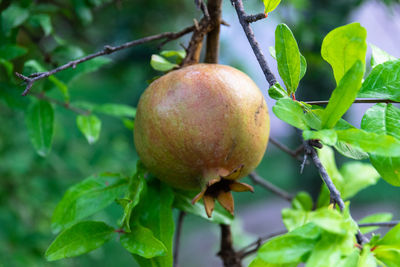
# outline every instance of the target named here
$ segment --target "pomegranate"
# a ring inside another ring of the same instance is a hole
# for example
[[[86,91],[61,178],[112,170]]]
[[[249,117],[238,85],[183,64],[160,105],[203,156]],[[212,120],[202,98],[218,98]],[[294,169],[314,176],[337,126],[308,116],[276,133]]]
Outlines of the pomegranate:
[[[267,107],[263,95],[256,85],[246,74],[232,67],[215,64],[196,64],[170,72],[151,83],[141,97],[138,105],[135,123],[134,138],[136,149],[143,163],[156,177],[174,187],[187,190],[197,190],[201,192],[192,200],[195,202],[203,197],[208,217],[213,211],[215,198],[228,210],[233,214],[233,200],[230,190],[237,191],[252,191],[252,186],[234,181],[249,174],[261,161],[267,146],[269,134],[269,117]]]

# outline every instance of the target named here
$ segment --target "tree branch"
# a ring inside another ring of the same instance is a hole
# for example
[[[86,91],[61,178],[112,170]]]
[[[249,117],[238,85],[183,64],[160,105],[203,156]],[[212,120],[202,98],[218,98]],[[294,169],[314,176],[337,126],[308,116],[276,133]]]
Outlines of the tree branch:
[[[246,22],[251,23],[267,18],[267,15],[264,13],[258,13],[260,14],[252,15],[245,15],[244,18]]]
[[[246,18],[250,17],[245,13],[242,1],[240,0],[231,0],[232,5],[234,6],[238,16],[241,25],[251,46],[254,53],[264,74],[266,79],[270,86],[274,85],[276,83],[276,79],[271,71],[265,58],[256,39],[255,38],[254,33],[251,28],[248,21],[247,22]]]
[[[370,223],[363,223],[357,225],[360,227],[393,227],[399,224],[400,224],[400,221],[392,221],[388,222],[384,222]]]
[[[221,232],[221,247],[220,251],[218,255],[223,261],[224,267],[242,267],[240,255],[236,253],[233,247],[232,237],[231,230],[229,225],[220,224]]]
[[[75,68],[79,64],[97,57],[114,53],[114,52],[149,42],[162,39],[166,39],[166,41],[169,41],[177,39],[186,34],[192,32],[195,28],[195,26],[190,26],[178,32],[167,32],[155,35],[150,36],[136,40],[125,43],[119,46],[112,46],[106,45],[102,50],[79,59],[71,61],[67,63],[52,70],[45,72],[35,73],[28,76],[25,76],[19,73],[15,73],[16,76],[21,79],[26,83],[26,87],[22,94],[23,96],[27,95],[35,82],[42,79],[50,76],[56,73],[69,68]]]
[[[240,255],[241,259],[242,259],[258,251],[262,244],[273,237],[287,233],[287,231],[285,230],[281,230],[283,231],[276,232],[263,237],[258,238],[256,241],[244,247],[236,253]]]
[[[204,62],[209,63],[217,63],[219,55],[219,39],[221,19],[221,8],[222,0],[208,0],[207,7],[210,12],[210,21],[213,25],[213,29],[207,34],[206,47],[206,53]]]
[[[386,99],[373,98],[369,99],[354,99],[356,100],[352,103],[400,103],[399,101],[397,101]],[[325,100],[321,101],[302,101],[304,102],[311,105],[321,105],[328,104],[329,101],[328,100]]]
[[[182,211],[180,211],[178,219],[176,231],[175,236],[174,244],[173,267],[178,267],[179,265],[179,250],[180,244],[181,234],[183,223],[184,218],[186,214],[186,213]]]
[[[325,168],[322,164],[315,149],[312,145],[312,140],[306,140],[308,141],[304,141],[304,143],[305,153],[311,157],[320,174],[320,175],[328,189],[330,193],[330,198],[333,203],[338,205],[341,211],[345,210],[345,205],[343,200],[341,197],[340,193],[337,189]],[[357,235],[356,233],[357,240],[359,244],[367,243],[368,239],[358,230]]]
[[[299,157],[300,153],[304,150],[304,146],[302,145],[301,145],[295,150],[294,151],[290,149],[286,146],[275,139],[271,137],[269,137],[269,141],[277,147],[294,158],[300,160],[301,160]]]
[[[43,93],[31,93],[31,95],[39,99],[44,100],[48,102],[53,103],[60,106],[64,107],[64,108],[81,115],[88,115],[92,112],[91,111],[75,107],[70,105],[69,103],[61,101],[57,99],[51,98],[47,96]]]
[[[249,174],[249,178],[251,179],[253,183],[259,185],[267,190],[288,201],[291,202],[293,198],[293,196],[287,192],[272,184],[266,180],[264,179],[255,172],[253,172]]]

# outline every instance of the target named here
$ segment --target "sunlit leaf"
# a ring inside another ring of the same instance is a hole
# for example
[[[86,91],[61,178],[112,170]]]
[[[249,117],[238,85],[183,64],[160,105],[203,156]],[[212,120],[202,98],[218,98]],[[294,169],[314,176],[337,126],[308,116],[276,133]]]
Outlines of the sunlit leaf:
[[[387,61],[389,61],[396,60],[397,58],[389,54],[383,50],[376,46],[372,44],[370,44],[371,49],[372,49],[371,61],[371,65],[374,69],[374,67]]]
[[[179,66],[179,65],[172,63],[165,59],[165,58],[158,55],[152,55],[151,59],[150,64],[152,67],[154,69],[158,71],[162,71],[164,72],[172,69]]]
[[[308,128],[307,124],[306,123],[306,119],[301,105],[299,102],[291,100],[292,99],[282,99],[278,100],[273,108],[274,113],[278,118],[295,127],[303,130],[307,130]]]
[[[265,8],[264,13],[266,13],[266,14],[273,11],[279,4],[282,1],[280,0],[263,0],[264,6]]]
[[[374,223],[387,222],[391,220],[393,216],[391,213],[377,213],[365,217],[358,221],[359,224],[368,223]],[[365,234],[376,230],[380,227],[361,227],[360,229],[361,233]]]
[[[89,115],[87,116],[83,115],[79,115],[78,117],[77,115],[77,123],[79,130],[83,133],[87,140],[89,144],[91,144],[95,143],[98,139],[100,134],[101,126],[101,121],[97,116],[93,115]]]

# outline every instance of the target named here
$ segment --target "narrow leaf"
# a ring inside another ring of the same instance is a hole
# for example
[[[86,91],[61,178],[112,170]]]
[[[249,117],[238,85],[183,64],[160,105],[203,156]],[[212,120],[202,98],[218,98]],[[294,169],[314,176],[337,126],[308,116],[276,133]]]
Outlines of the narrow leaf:
[[[361,61],[357,60],[354,64],[346,73],[340,81],[337,87],[333,92],[329,100],[329,102],[322,115],[322,128],[333,128],[339,120],[350,107],[354,101],[361,86],[361,82],[363,77],[364,71],[364,66]]]
[[[87,221],[85,222],[81,222],[67,229],[58,235],[46,251],[45,256],[48,261],[53,261],[65,258],[75,257],[89,252],[101,246],[113,236],[114,229],[102,222]]]
[[[122,104],[101,104],[103,105],[95,106],[93,109],[94,112],[97,112],[106,114],[111,116],[122,117],[127,117],[134,118],[136,114],[136,109],[130,106]]]
[[[282,1],[280,0],[263,0],[264,6],[265,8],[264,13],[268,14],[268,13],[273,11],[279,4]]]
[[[77,125],[80,131],[83,133],[87,140],[89,144],[93,144],[94,143],[98,140],[100,133],[101,127],[101,123],[100,119],[96,116],[95,115],[91,115],[87,116],[86,116],[81,115],[77,116]]]
[[[298,86],[300,79],[300,54],[298,46],[296,41],[291,31],[286,24],[279,24],[275,31],[275,43],[276,55],[278,66],[278,71],[286,86],[288,91],[290,94],[295,92]]]
[[[53,135],[54,117],[54,113],[53,108],[49,102],[43,101],[39,101],[33,103],[28,109],[26,115],[26,123],[30,139],[37,153],[41,156],[47,156],[50,151],[52,142]]]
[[[363,66],[365,65],[365,58],[367,46],[366,39],[367,31],[358,23],[353,23],[336,28],[327,34],[323,41],[321,51],[322,56],[332,67],[337,85],[338,84],[347,71],[352,67],[357,60],[361,61]]]

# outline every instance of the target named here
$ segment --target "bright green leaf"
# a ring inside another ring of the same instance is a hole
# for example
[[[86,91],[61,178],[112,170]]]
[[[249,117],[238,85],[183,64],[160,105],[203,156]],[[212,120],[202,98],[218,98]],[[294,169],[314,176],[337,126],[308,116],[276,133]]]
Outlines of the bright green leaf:
[[[381,261],[384,265],[386,267],[399,267],[400,249],[400,248],[397,244],[397,246],[387,245],[379,245],[373,252],[377,260]]]
[[[365,80],[359,92],[358,97],[363,98],[375,98],[390,99],[396,101],[400,101],[400,78],[399,80],[400,72],[400,60],[386,62],[379,65],[374,68]]]
[[[357,267],[377,267],[376,258],[375,260],[374,254],[371,250],[371,248],[367,245],[366,244],[363,248],[363,249],[359,258]]]
[[[161,241],[155,238],[151,230],[145,227],[144,227],[137,224],[131,227],[131,232],[123,234],[120,238],[120,241],[123,247],[129,251],[130,253],[135,254],[148,259],[158,256],[165,256],[167,249]]]
[[[365,217],[358,221],[359,224],[368,223],[389,222],[392,218],[394,216],[390,213],[377,213]],[[361,233],[365,234],[376,230],[380,227],[363,227],[361,228],[360,229]]]
[[[102,222],[88,221],[78,223],[62,232],[59,234],[46,251],[45,256],[48,261],[53,261],[65,258],[75,257],[89,252],[101,246],[113,236],[114,229]]]
[[[97,116],[93,115],[86,116],[82,115],[78,115],[80,116],[77,116],[77,124],[79,129],[84,135],[90,144],[92,144],[98,140],[100,134],[101,126],[101,122],[99,118]]]
[[[380,103],[367,110],[362,120],[361,125],[361,129],[379,134],[386,134],[394,137],[398,140],[400,140],[400,110],[393,105]],[[372,154],[370,156],[370,161],[385,181],[395,186],[400,186],[400,157],[384,157]]]
[[[43,101],[35,101],[28,109],[25,116],[28,133],[31,141],[37,153],[41,156],[47,156],[50,151],[53,137],[54,117],[54,113],[53,108],[49,102]]]
[[[276,29],[275,34],[275,43],[276,55],[278,66],[278,70],[280,75],[284,82],[289,93],[291,94],[295,92],[298,86],[300,79],[300,54],[298,46],[296,41],[291,31],[286,24],[279,24]]]
[[[93,107],[93,111],[96,112],[103,113],[111,116],[122,117],[127,117],[134,118],[136,114],[136,109],[130,106],[122,104],[104,104]]]
[[[276,103],[273,109],[274,114],[280,119],[293,126],[302,130],[306,130],[309,128],[308,127],[305,122],[305,116],[301,105],[299,102],[291,100],[292,99],[281,99],[276,102]]]
[[[313,201],[310,195],[306,192],[299,192],[292,201],[292,208],[294,209],[307,211],[311,211],[313,207]]]
[[[160,55],[163,57],[170,58],[176,57],[175,62],[176,64],[180,64],[182,61],[186,56],[186,51],[184,50],[163,50],[165,51],[161,51]]]
[[[366,39],[367,31],[358,23],[351,23],[337,28],[328,33],[324,39],[322,44],[321,53],[322,56],[332,67],[337,85],[338,84],[347,71],[352,67],[357,60],[361,61],[364,69],[365,63],[365,57],[367,48]]]
[[[69,188],[57,206],[52,217],[52,228],[54,232],[57,232],[68,227],[81,220],[103,209],[111,204],[115,199],[119,197],[127,190],[128,184],[127,179],[117,174],[104,173],[97,176],[91,176],[79,183]]]
[[[267,14],[270,12],[271,12],[278,6],[281,1],[282,0],[263,0],[264,5],[265,9],[264,8],[264,13]]]
[[[337,135],[335,130],[331,129],[324,129],[319,131],[315,131],[307,130],[303,131],[303,138],[306,140],[312,139],[316,139],[320,140],[323,143],[327,145],[335,145],[337,142]]]
[[[377,155],[392,157],[400,156],[400,141],[389,135],[379,134],[368,132],[358,129],[351,129],[347,130],[343,130],[337,131],[338,136],[338,140],[345,142],[355,147],[357,147],[368,153],[373,153]]]
[[[328,104],[324,111],[322,115],[322,120],[321,124],[322,128],[333,128],[339,120],[350,107],[354,101],[361,86],[361,82],[363,77],[364,71],[364,66],[361,61],[357,60],[351,68],[345,73],[343,77],[338,84],[337,88],[333,91]]]
[[[341,154],[349,158],[355,159],[358,160],[365,159],[369,157],[367,153],[358,148],[352,146],[344,142],[338,141],[334,146],[337,151]]]
[[[278,83],[276,83],[268,89],[268,93],[271,98],[277,100],[281,99],[282,98],[288,98],[288,95],[284,88]]]
[[[163,72],[168,71],[174,68],[179,66],[179,65],[172,63],[167,60],[163,57],[154,54],[151,58],[150,64],[154,70],[161,71]]]
[[[341,236],[325,234],[323,234],[321,238],[315,246],[310,256],[307,261],[307,266],[314,267],[334,267],[339,262],[341,255],[341,249],[340,249],[342,238]]]
[[[307,67],[307,62],[304,56],[300,53],[300,81],[303,78],[306,73]]]
[[[269,263],[263,260],[259,257],[256,257],[249,265],[248,267],[297,267],[298,265],[297,263],[281,264],[277,264]]]
[[[389,61],[396,60],[397,58],[389,54],[383,50],[376,46],[372,44],[370,44],[372,51],[371,60],[371,64],[372,68],[387,61]]]
[[[399,250],[400,248],[400,224],[399,224],[394,227],[388,232],[386,234],[377,244],[380,245],[391,245],[396,246]]]

